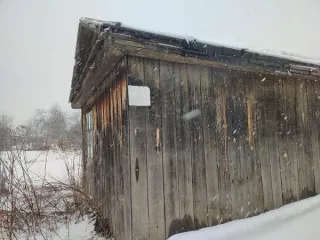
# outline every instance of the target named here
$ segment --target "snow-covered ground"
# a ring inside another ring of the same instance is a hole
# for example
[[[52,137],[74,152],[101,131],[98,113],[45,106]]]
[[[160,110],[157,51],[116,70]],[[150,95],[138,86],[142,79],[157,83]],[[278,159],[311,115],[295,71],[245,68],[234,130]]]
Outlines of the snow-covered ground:
[[[29,236],[29,237],[25,234],[21,234],[16,236],[18,240],[26,240],[30,239],[35,240],[105,240],[105,238],[102,238],[95,234],[94,229],[94,222],[86,216],[78,220],[73,219],[69,222],[64,224],[60,224],[56,230],[51,232],[42,230],[41,234]],[[9,240],[6,234],[0,232],[0,240]]]
[[[268,212],[255,217],[231,222],[213,227],[210,227],[199,230],[175,235],[169,238],[169,240],[251,240],[271,240],[275,239],[284,240],[299,240],[303,239],[308,240],[318,240],[320,235],[319,219],[320,213],[320,196],[316,196],[311,198],[287,205],[279,209]]]
[[[8,192],[1,192],[0,201],[0,239],[6,240],[9,239],[6,230],[10,229],[8,226],[8,216],[13,208],[19,212],[14,215],[19,219],[15,225],[20,229],[15,232],[17,240],[27,239],[40,240],[44,239],[49,240],[84,240],[105,239],[98,237],[94,231],[94,220],[86,215],[82,217],[77,217],[80,212],[72,204],[74,201],[74,193],[71,189],[75,181],[79,181],[81,177],[81,152],[69,152],[56,149],[48,151],[23,151],[1,152],[0,156],[2,173],[6,176],[6,186],[9,190]],[[28,227],[24,218],[25,216],[32,221]],[[11,181],[13,187],[10,191]],[[25,224],[24,226],[19,225],[20,223]],[[31,229],[31,233],[27,232]]]
[[[49,151],[26,151],[22,152],[18,151],[14,152],[3,152],[2,155],[3,158],[8,161],[8,165],[14,162],[14,167],[15,175],[21,179],[22,179],[26,171],[34,184],[40,184],[44,181],[61,181],[67,183],[70,179],[69,180],[70,175],[74,176],[76,179],[80,179],[81,169],[81,152],[73,152],[54,150]],[[13,161],[12,156],[15,156]]]

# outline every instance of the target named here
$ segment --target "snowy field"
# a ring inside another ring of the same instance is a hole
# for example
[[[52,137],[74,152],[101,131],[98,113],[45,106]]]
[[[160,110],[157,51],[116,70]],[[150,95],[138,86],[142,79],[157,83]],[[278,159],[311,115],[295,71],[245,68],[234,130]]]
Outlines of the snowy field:
[[[12,207],[12,197],[14,197],[14,207],[16,211],[29,212],[33,210],[30,207],[30,203],[25,203],[29,200],[33,201],[37,198],[36,204],[40,204],[40,211],[46,221],[40,220],[35,220],[41,222],[41,233],[37,232],[30,233],[18,231],[13,239],[56,240],[86,240],[103,239],[96,236],[94,229],[94,221],[87,216],[79,217],[75,214],[70,214],[66,212],[59,216],[55,217],[55,212],[68,211],[64,208],[73,202],[73,198],[72,191],[59,189],[55,190],[50,189],[50,184],[60,186],[59,184],[70,186],[75,182],[79,182],[81,178],[81,152],[69,152],[57,150],[50,151],[24,151],[2,152],[0,155],[2,173],[6,172],[6,183],[12,181],[14,185],[14,193],[1,193],[1,211],[11,212]],[[0,240],[4,240],[9,239],[7,231],[8,227],[1,228],[2,225],[7,223],[0,213]],[[37,196],[33,196],[33,190],[29,190],[31,185]],[[18,218],[27,215],[17,214]],[[21,190],[23,186],[26,190]],[[43,200],[38,199],[43,198]]]
[[[7,166],[14,165],[14,174],[22,180],[25,172],[29,173],[28,174],[34,184],[41,184],[44,180],[52,182],[61,181],[66,183],[70,181],[70,177],[74,177],[74,178],[79,180],[81,172],[81,152],[71,152],[55,150],[49,151],[27,151],[5,152],[2,153],[2,158],[7,162]]]
[[[65,224],[60,224],[56,230],[51,232],[45,231],[38,235],[32,236],[31,237],[23,234],[17,235],[17,240],[51,240],[107,240],[104,238],[102,238],[96,235],[94,231],[94,222],[86,217],[79,220],[73,220]],[[2,236],[0,232],[0,239],[3,240],[10,240],[4,233]]]
[[[320,214],[320,196],[316,196],[311,198],[287,205],[277,210],[274,210],[258,216],[242,220],[238,220],[214,227],[210,227],[195,231],[175,235],[169,238],[169,240],[248,240],[271,240],[275,239],[284,240],[318,240],[320,236],[319,218]]]

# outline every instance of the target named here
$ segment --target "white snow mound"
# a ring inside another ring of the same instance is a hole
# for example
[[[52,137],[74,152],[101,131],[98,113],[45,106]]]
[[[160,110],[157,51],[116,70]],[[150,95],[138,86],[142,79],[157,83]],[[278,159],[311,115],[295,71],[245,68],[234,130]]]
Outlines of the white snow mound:
[[[270,211],[255,217],[231,222],[213,227],[204,228],[196,231],[188,232],[175,235],[169,238],[169,240],[238,240],[267,240],[271,239],[292,240],[299,240],[303,239],[314,240],[318,240],[320,235],[319,219],[320,213],[320,195],[311,198],[287,205],[276,210]]]

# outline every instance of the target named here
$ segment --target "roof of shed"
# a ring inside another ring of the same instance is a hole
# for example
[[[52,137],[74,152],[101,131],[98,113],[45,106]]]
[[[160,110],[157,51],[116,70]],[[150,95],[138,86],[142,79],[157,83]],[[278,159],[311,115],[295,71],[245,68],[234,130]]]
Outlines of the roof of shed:
[[[285,55],[272,55],[268,53],[255,52],[247,49],[241,49],[218,45],[210,44],[193,39],[144,31],[128,27],[118,22],[109,22],[87,18],[80,19],[77,43],[76,56],[76,62],[74,70],[69,102],[73,102],[79,94],[79,89],[83,81],[93,72],[96,67],[97,56],[101,50],[103,44],[108,45],[106,48],[109,54],[104,53],[103,59],[108,62],[110,66],[115,66],[112,62],[127,54],[132,55],[171,60],[173,61],[195,63],[201,64],[201,63],[194,60],[202,60],[203,64],[211,64],[227,67],[233,67],[243,69],[250,69],[254,71],[267,72],[274,74],[320,76],[319,63],[313,60],[306,59]]]

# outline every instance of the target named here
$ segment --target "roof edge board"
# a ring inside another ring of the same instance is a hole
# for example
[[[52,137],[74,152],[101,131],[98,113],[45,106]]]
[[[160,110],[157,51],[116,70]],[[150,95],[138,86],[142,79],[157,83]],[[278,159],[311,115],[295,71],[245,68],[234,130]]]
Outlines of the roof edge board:
[[[281,74],[300,76],[309,76],[313,78],[320,76],[320,65],[310,63],[276,56],[272,56],[266,55],[246,49],[242,49],[230,48],[222,46],[211,45],[195,41],[189,43],[186,39],[166,36],[124,27],[120,23],[114,22],[109,22],[87,19],[83,19],[79,21],[81,26],[89,28],[99,34],[99,39],[105,41],[105,39],[115,52],[109,52],[104,62],[110,66],[117,60],[119,56],[128,55],[140,56],[187,63],[211,66],[223,67],[253,71],[263,72],[276,75]],[[90,66],[86,66],[83,70],[80,76],[77,77],[77,83],[75,87],[71,89],[69,100],[75,108],[81,107],[81,103],[75,103],[79,97],[79,88],[81,88],[85,79],[89,77]],[[102,74],[93,76],[100,78],[96,81],[102,81],[100,77],[105,73],[99,73]],[[95,61],[95,55],[90,61]]]

